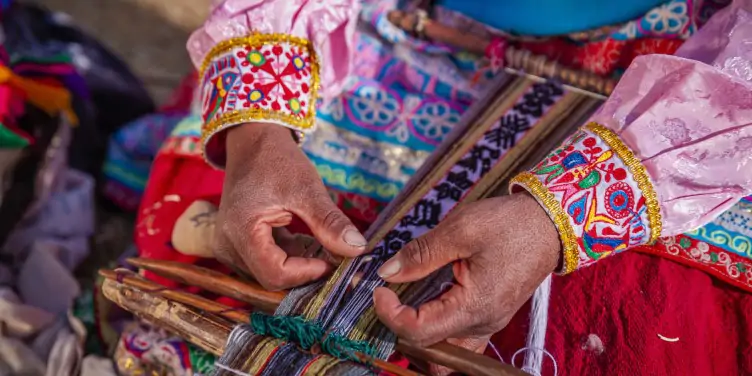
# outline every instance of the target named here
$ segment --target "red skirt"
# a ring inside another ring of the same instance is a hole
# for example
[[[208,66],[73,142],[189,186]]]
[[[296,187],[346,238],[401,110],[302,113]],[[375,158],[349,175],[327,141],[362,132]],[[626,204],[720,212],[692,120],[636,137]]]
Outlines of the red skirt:
[[[749,293],[714,278],[703,272],[660,257],[634,252],[627,252],[567,276],[555,277],[553,281],[546,340],[546,348],[557,361],[558,375],[752,375],[752,297]],[[507,328],[492,339],[505,361],[509,362],[513,353],[525,346],[525,336],[529,327],[528,312],[527,308],[520,311]],[[544,362],[543,375],[554,375],[554,367],[548,357]],[[515,361],[518,368],[523,360],[520,354]],[[490,348],[485,354],[496,357]]]

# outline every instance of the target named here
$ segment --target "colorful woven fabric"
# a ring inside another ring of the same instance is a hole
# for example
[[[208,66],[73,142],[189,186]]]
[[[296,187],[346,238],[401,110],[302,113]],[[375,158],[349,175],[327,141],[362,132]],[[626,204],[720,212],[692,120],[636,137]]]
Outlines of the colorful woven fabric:
[[[128,211],[134,211],[138,208],[150,171],[151,166],[160,148],[174,128],[187,116],[187,112],[176,112],[168,114],[160,113],[144,117],[126,125],[111,137],[103,170],[106,181],[103,188],[104,195],[114,202],[121,208]]]
[[[316,129],[303,143],[303,149],[320,172],[326,184],[343,203],[352,203],[354,210],[345,209],[360,224],[370,223],[378,211],[396,195],[429,154],[457,123],[467,107],[485,91],[484,82],[477,86],[472,86],[471,77],[484,62],[447,48],[412,39],[385,20],[385,11],[395,6],[389,1],[365,8],[361,17],[374,28],[377,34],[362,32],[356,34],[358,57],[354,62],[355,76],[346,82],[342,96],[319,103]],[[137,240],[142,256],[193,263],[200,260],[181,255],[170,247],[169,235],[176,219],[191,202],[200,199],[217,202],[221,193],[222,174],[199,160],[200,138],[200,122],[194,119],[177,128],[157,157],[139,214]],[[504,124],[472,151],[461,168],[468,171],[474,164],[472,176],[459,171],[449,176],[401,225],[387,236],[380,248],[385,256],[393,253],[406,242],[426,231],[441,218],[473,180],[484,174],[504,152],[531,124],[530,116],[542,116],[548,106],[554,105],[559,94],[549,85],[539,85],[527,93],[534,99],[550,99],[531,107],[540,109],[540,115],[518,113],[530,107],[521,102],[520,110],[512,110],[503,119]],[[308,313],[313,316],[321,314],[323,322],[353,335],[376,338],[381,357],[390,352],[393,339],[375,320],[367,308],[373,286],[378,284],[377,279],[366,276],[366,283],[348,295],[347,312],[337,310],[343,294],[334,293],[321,304],[331,305],[312,308]],[[296,291],[280,312],[296,312],[313,299],[315,287]],[[561,52],[576,50],[572,55],[601,57],[597,41],[573,43],[571,37]],[[636,49],[642,39],[632,45],[614,45],[613,50],[632,52],[621,54],[625,61],[636,54],[658,50]],[[287,345],[273,356],[280,362],[285,353],[302,362],[313,361]],[[422,286],[404,293],[422,295],[410,300],[418,302],[437,292]],[[593,63],[594,71],[612,73],[618,65]],[[376,270],[377,260],[368,265],[369,274]],[[342,281],[352,276],[340,275],[336,282],[342,288]],[[451,24],[458,16],[454,15],[441,21]],[[162,283],[172,284],[153,275],[146,275]],[[216,85],[208,88],[213,98]],[[399,54],[395,51],[393,43],[399,43]],[[578,49],[579,44],[592,47]],[[297,301],[294,296],[308,298]]]

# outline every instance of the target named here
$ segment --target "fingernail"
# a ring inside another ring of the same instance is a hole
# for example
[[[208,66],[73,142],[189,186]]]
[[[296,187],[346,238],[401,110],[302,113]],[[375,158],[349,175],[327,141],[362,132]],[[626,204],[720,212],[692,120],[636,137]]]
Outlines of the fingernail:
[[[388,278],[395,275],[400,272],[402,266],[400,261],[396,259],[392,259],[383,264],[379,269],[377,273],[383,279]]]
[[[358,231],[354,229],[349,229],[344,233],[343,240],[349,245],[355,247],[365,247],[367,244],[367,242],[363,235]]]

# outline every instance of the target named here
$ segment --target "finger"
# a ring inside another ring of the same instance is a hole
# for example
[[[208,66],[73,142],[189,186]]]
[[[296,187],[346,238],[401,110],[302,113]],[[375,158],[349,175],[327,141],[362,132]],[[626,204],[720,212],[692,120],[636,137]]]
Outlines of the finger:
[[[332,201],[326,193],[308,195],[307,201],[298,208],[289,208],[292,212],[302,219],[311,230],[316,239],[329,251],[337,255],[348,257],[355,257],[363,253],[367,244],[365,237],[361,234],[348,218]]]
[[[295,236],[288,230],[284,227],[272,227],[272,235],[275,243],[289,255],[296,257],[305,257],[307,253],[307,248],[310,242],[307,242],[305,238],[299,238]]]
[[[461,286],[455,286],[447,292],[441,295],[436,299],[422,305],[416,309],[401,303],[395,292],[385,287],[377,288],[374,292],[374,303],[375,311],[380,320],[399,337],[421,346],[427,346],[451,337],[461,337],[467,328],[471,328],[475,323],[473,316],[463,309],[466,301],[465,294]]]
[[[248,244],[243,244],[239,253],[245,264],[260,284],[267,289],[272,291],[286,289],[302,285],[324,277],[333,268],[329,264],[320,259],[288,256],[282,249],[277,246],[272,237],[272,227],[265,223],[261,223],[251,230]]]
[[[231,241],[221,232],[216,229],[213,238],[212,250],[215,258],[221,263],[229,267],[234,272],[239,275],[250,274],[250,270],[248,270],[243,260],[236,251]]]
[[[432,231],[412,241],[379,268],[378,272],[379,276],[390,283],[400,283],[411,282],[422,279],[446,265],[466,257],[463,251],[451,246],[442,232]]]

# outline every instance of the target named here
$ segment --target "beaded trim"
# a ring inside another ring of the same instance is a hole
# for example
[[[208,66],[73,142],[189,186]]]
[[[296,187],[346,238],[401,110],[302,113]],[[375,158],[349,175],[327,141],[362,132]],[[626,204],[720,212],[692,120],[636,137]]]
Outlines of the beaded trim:
[[[510,189],[520,186],[530,192],[546,210],[560,232],[563,254],[563,261],[560,273],[565,274],[594,263],[600,259],[636,246],[654,243],[660,236],[662,228],[659,203],[648,174],[641,162],[613,131],[597,123],[589,123],[576,132],[530,171],[520,174],[511,181]]]
[[[562,246],[563,257],[562,266],[560,273],[567,274],[577,269],[579,262],[579,254],[577,238],[573,227],[569,221],[569,218],[562,208],[561,204],[551,192],[530,172],[522,172],[510,181],[510,187],[517,185],[525,189],[536,198],[549,215],[558,230]]]
[[[230,39],[219,43],[207,54],[201,68],[201,90],[204,122],[201,138],[204,145],[218,132],[230,126],[252,121],[274,122],[289,127],[299,134],[315,126],[315,108],[320,82],[318,57],[311,42],[307,39],[285,34],[265,34],[255,33],[248,36]]]
[[[619,157],[629,169],[638,185],[646,202],[651,231],[649,243],[654,243],[660,238],[662,230],[662,223],[660,211],[660,205],[652,183],[648,174],[642,163],[636,158],[634,154],[613,131],[598,123],[592,122],[586,125],[586,127],[606,142]]]

